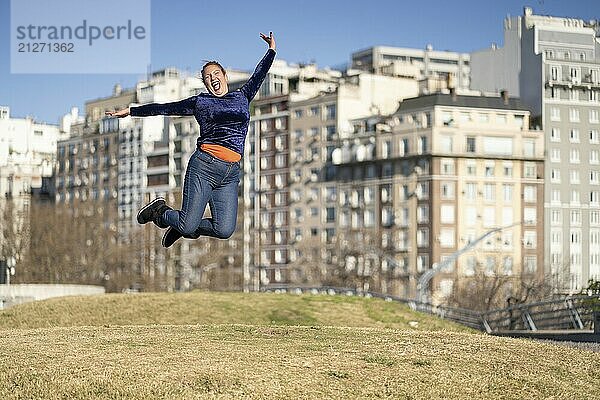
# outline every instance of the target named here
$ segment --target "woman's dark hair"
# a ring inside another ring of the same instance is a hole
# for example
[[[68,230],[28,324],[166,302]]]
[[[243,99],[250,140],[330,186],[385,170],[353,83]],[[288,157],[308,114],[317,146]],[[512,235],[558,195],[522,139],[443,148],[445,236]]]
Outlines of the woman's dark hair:
[[[201,73],[202,80],[204,81],[204,72],[207,67],[211,65],[214,65],[220,68],[224,75],[226,75],[226,72],[222,65],[218,62],[213,60],[205,63],[202,68]]]

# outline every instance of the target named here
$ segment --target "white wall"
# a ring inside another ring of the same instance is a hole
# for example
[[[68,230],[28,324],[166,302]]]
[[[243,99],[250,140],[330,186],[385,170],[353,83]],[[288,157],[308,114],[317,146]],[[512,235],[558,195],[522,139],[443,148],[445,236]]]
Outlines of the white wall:
[[[520,16],[505,20],[504,35],[504,46],[476,51],[471,54],[471,81],[470,88],[474,90],[480,90],[486,92],[497,92],[507,89],[511,96],[520,96],[519,83],[519,73],[521,69],[521,51],[520,47],[521,29],[521,22],[522,18]]]

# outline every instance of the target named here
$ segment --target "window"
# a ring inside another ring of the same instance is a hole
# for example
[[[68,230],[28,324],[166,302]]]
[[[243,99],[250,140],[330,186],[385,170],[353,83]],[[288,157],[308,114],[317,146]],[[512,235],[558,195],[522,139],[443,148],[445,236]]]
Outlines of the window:
[[[453,224],[455,221],[455,206],[453,205],[441,205],[440,212],[441,219],[441,223],[448,224]]]
[[[336,118],[336,104],[326,105],[326,119],[328,120],[332,120]]]
[[[579,77],[580,77],[580,72],[579,68],[575,67],[570,67],[569,70],[571,81],[577,82]],[[567,51],[565,54],[565,59],[569,59],[571,57],[566,57],[568,53]]]
[[[550,140],[554,142],[560,142],[560,129],[558,128],[552,128],[551,131]]]
[[[495,184],[493,184],[487,183],[483,185],[483,197],[485,201],[495,201]]]
[[[536,214],[536,208],[529,207],[525,207],[527,208],[524,208],[524,212],[523,219],[526,224],[535,224],[537,223]]]
[[[524,259],[524,265],[525,273],[529,274],[533,274],[536,272],[537,268],[537,260],[536,256],[525,256]]]
[[[569,118],[570,122],[579,122],[580,120],[580,116],[579,109],[574,108],[570,108],[569,111]]]
[[[536,232],[534,231],[525,231],[523,241],[525,249],[526,248],[532,249],[536,248]]]
[[[420,247],[425,247],[429,245],[429,233],[428,229],[422,228],[421,228],[417,230],[417,246]]]
[[[589,139],[591,144],[596,144],[600,143],[600,138],[598,130],[590,130]]]
[[[400,156],[403,156],[409,154],[410,151],[409,146],[409,142],[408,138],[403,138],[401,141],[400,152]]]
[[[535,163],[525,162],[524,165],[524,169],[523,176],[526,178],[536,178],[537,176]]]
[[[579,149],[571,149],[570,152],[570,162],[573,163],[577,163],[577,165],[580,161],[580,154]]]
[[[551,151],[551,157],[550,157],[552,162],[560,162],[561,157],[561,153],[560,149],[556,148],[552,148]]]
[[[477,261],[476,257],[472,256],[470,256],[466,259],[466,263],[464,269],[464,275],[467,276],[472,276],[475,274],[475,270],[477,265]]]
[[[425,223],[429,221],[429,207],[426,205],[422,205],[417,207],[417,223]]]
[[[577,190],[572,190],[571,193],[571,203],[579,204],[580,202],[580,192]]]
[[[590,109],[589,112],[589,122],[592,123],[599,123],[599,114],[598,110],[594,109]],[[596,93],[595,91],[594,93]]]
[[[444,199],[454,199],[455,193],[455,187],[454,182],[443,182],[441,185],[441,197]]]
[[[427,269],[429,269],[429,259],[428,255],[418,255],[417,258],[417,271],[420,273]]]
[[[454,160],[452,159],[446,160],[448,159],[445,159],[441,161],[441,173],[444,175],[454,175]]]
[[[466,174],[472,176],[476,175],[476,162],[472,161],[467,161],[466,164]]]
[[[364,190],[364,203],[367,204],[372,204],[374,200],[374,189],[371,187],[365,187]]]
[[[385,227],[389,227],[393,225],[393,211],[392,207],[386,206],[387,207],[382,207],[382,211],[381,220],[383,226]]]
[[[560,178],[560,170],[558,169],[552,169],[551,171],[550,178],[552,183],[560,183],[561,179]]]
[[[570,213],[570,224],[578,226],[581,225],[581,210],[571,210]]]
[[[485,207],[483,211],[483,226],[486,228],[490,228],[495,226],[496,225],[495,216],[495,208],[493,207]]]
[[[444,229],[440,229],[440,246],[446,248],[450,247],[450,248],[455,246],[455,230],[452,228],[442,228]]]
[[[569,171],[570,179],[570,183],[573,184],[579,184],[580,182],[580,175],[578,170],[571,170]]]
[[[560,229],[553,229],[552,228],[550,237],[551,247],[559,247],[559,249],[562,245],[562,230]]]
[[[506,275],[512,275],[513,271],[513,258],[510,256],[504,256],[502,262],[502,266],[503,274]]]
[[[277,154],[275,158],[275,167],[278,168],[283,168],[286,166],[285,159],[285,155],[281,154]]]
[[[533,157],[535,154],[535,141],[533,140],[523,140],[523,155],[527,157]]]
[[[513,247],[513,237],[511,232],[504,232],[503,231],[501,240],[502,242],[502,248],[505,250],[511,250]]]
[[[600,79],[599,69],[591,69],[590,72],[591,83],[599,83]]]
[[[590,203],[597,206],[600,202],[600,192],[596,191],[591,191],[590,194]]]
[[[525,202],[536,202],[537,192],[536,187],[527,185],[528,186],[524,186],[524,193],[523,197]]]
[[[375,213],[373,209],[366,209],[364,213],[364,226],[367,227],[373,227],[375,223]]]
[[[550,72],[551,80],[556,81],[560,80],[560,76],[561,68],[558,66],[551,66],[550,68]]]
[[[504,202],[508,203],[512,201],[513,197],[513,185],[511,184],[503,184],[503,198]]]
[[[579,91],[576,89],[570,89],[569,92],[569,100],[574,101],[580,100],[579,99]]]
[[[391,149],[392,143],[390,140],[386,140],[382,142],[381,149],[381,157],[384,158],[389,158],[391,154]]]
[[[502,210],[502,216],[501,225],[505,226],[513,223],[514,222],[513,209],[512,207],[503,207]]]
[[[465,210],[465,215],[466,225],[469,226],[475,226],[477,218],[477,211],[476,207],[466,207]]]
[[[466,140],[466,152],[469,153],[475,153],[476,151],[476,138],[474,137],[467,137]]]
[[[294,118],[299,119],[300,117],[301,119],[303,115],[303,111],[302,109],[298,109],[294,111]]]
[[[428,150],[427,136],[420,136],[418,140],[418,152],[419,154],[423,154],[427,152]]]
[[[513,168],[512,163],[508,162],[506,162],[503,164],[504,176],[507,177],[512,177],[513,175]]]
[[[591,150],[590,153],[590,158],[589,163],[592,164],[599,164],[600,162],[599,150]]]
[[[590,225],[594,225],[595,226],[600,225],[600,211],[591,210],[589,213],[590,223]]]
[[[552,107],[551,110],[551,121],[561,121],[560,110],[558,107]]]
[[[477,184],[472,182],[468,182],[465,186],[465,198],[468,200],[473,200],[476,198],[477,188]]]
[[[560,203],[561,201],[561,193],[559,189],[553,189],[551,192],[551,202],[554,203]]]
[[[569,138],[571,143],[579,143],[580,140],[579,131],[578,129],[571,129]]]
[[[493,177],[495,174],[495,167],[494,162],[490,162],[492,163],[486,163],[485,168],[485,176],[488,177]]]
[[[600,184],[600,172],[597,170],[591,170],[590,173],[590,184],[595,185],[596,185]]]

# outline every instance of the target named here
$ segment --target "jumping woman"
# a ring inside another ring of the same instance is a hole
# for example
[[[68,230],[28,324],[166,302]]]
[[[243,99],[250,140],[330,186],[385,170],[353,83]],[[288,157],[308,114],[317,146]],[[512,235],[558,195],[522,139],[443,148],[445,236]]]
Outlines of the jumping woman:
[[[186,169],[181,210],[174,210],[166,204],[165,199],[160,197],[155,199],[139,210],[137,217],[138,224],[153,222],[160,228],[168,228],[162,238],[162,246],[169,247],[181,237],[196,239],[202,235],[223,239],[229,238],[235,230],[238,204],[238,187],[240,179],[240,161],[242,157],[250,118],[249,105],[259,89],[275,58],[276,43],[271,31],[268,37],[260,32],[261,38],[268,44],[269,48],[250,78],[239,90],[229,92],[227,75],[221,64],[215,61],[209,61],[202,67],[202,79],[208,91],[177,102],[162,104],[152,103],[105,114],[121,118],[129,115],[139,117],[161,115],[194,115],[200,127],[200,136],[197,140],[197,148],[190,158]],[[212,218],[202,218],[207,204],[211,209]]]

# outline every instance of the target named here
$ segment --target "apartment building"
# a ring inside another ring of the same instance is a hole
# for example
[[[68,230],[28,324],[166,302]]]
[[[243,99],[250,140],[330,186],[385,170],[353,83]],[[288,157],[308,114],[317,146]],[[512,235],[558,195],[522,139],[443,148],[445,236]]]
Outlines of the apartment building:
[[[313,64],[304,65],[290,64],[282,60],[275,60],[251,108],[251,117],[243,162],[244,175],[242,180],[243,204],[240,210],[244,216],[244,290],[258,290],[261,286],[296,280],[299,275],[299,269],[289,269],[291,247],[294,243],[290,240],[289,221],[291,199],[289,187],[291,155],[289,151],[290,133],[289,125],[290,121],[289,105],[294,101],[315,96],[324,91],[331,91],[338,83],[342,73],[327,69],[319,69]]]
[[[543,166],[544,140],[542,131],[529,129],[530,112],[515,98],[434,94],[404,100],[396,112],[389,117],[373,116],[353,121],[354,128],[350,140],[341,141],[334,153],[338,197],[336,201],[339,261],[342,268],[363,276],[372,288],[407,298],[415,298],[418,279],[422,273],[493,229],[504,228],[452,263],[434,278],[431,287],[434,297],[439,299],[450,294],[456,280],[475,275],[477,268],[483,268],[486,274],[540,279],[543,275]]]
[[[11,117],[9,106],[0,106],[0,224],[4,229],[0,229],[0,258],[15,257],[19,258],[24,254],[13,254],[17,250],[13,248],[8,248],[7,241],[13,238],[3,236],[25,231],[24,227],[28,222],[28,213],[33,197],[37,196],[49,198],[53,192],[51,185],[52,170],[56,157],[56,148],[60,133],[58,126],[39,122],[30,117],[20,118]],[[14,226],[6,228],[3,218],[9,201],[13,211],[12,219]]]
[[[420,49],[382,46],[375,46],[352,53],[352,68],[372,73],[392,76],[407,77],[420,82],[424,94],[432,93],[441,89],[448,88],[447,83],[456,88],[463,89],[468,89],[470,84],[470,54],[435,50],[429,44],[424,50]]]
[[[290,242],[294,245],[289,255],[290,268],[304,274],[307,265],[314,265],[317,270],[310,272],[312,279],[300,275],[293,278],[303,281],[317,280],[321,282],[333,282],[335,271],[334,266],[339,263],[337,250],[339,236],[337,199],[338,195],[336,180],[339,172],[333,162],[333,152],[341,141],[352,141],[353,127],[350,122],[354,118],[375,114],[383,115],[392,113],[403,98],[416,96],[418,92],[418,84],[414,79],[375,75],[364,72],[354,73],[350,72],[340,80],[338,87],[334,91],[321,93],[317,96],[292,102],[290,106],[290,213],[289,224]]]
[[[600,132],[600,26],[597,21],[586,22],[581,19],[534,15],[531,8],[525,7],[523,15],[506,18],[504,25],[504,45],[475,52],[471,55],[472,88],[489,91],[508,90],[516,95],[531,109],[536,122],[545,132],[546,161],[544,174],[547,178],[544,193],[545,230],[544,235],[546,263],[554,285],[558,291],[575,292],[586,286],[588,279],[600,277]]]
[[[57,161],[54,172],[55,180],[56,204],[72,205],[81,202],[98,202],[103,205],[98,208],[104,214],[106,227],[114,231],[117,230],[118,217],[117,213],[118,179],[118,171],[119,119],[104,118],[104,112],[127,107],[135,98],[135,90],[127,90],[123,91],[116,85],[111,96],[88,101],[85,105],[85,117],[82,121],[75,118],[75,123],[71,124],[69,136],[59,141],[57,145]]]
[[[59,126],[38,122],[31,117],[21,118],[11,118],[10,113],[10,108],[3,105],[0,109],[0,198],[19,198],[26,203],[33,189],[42,189],[43,178],[50,178],[52,174],[52,168],[56,155],[56,146],[60,135]]]

